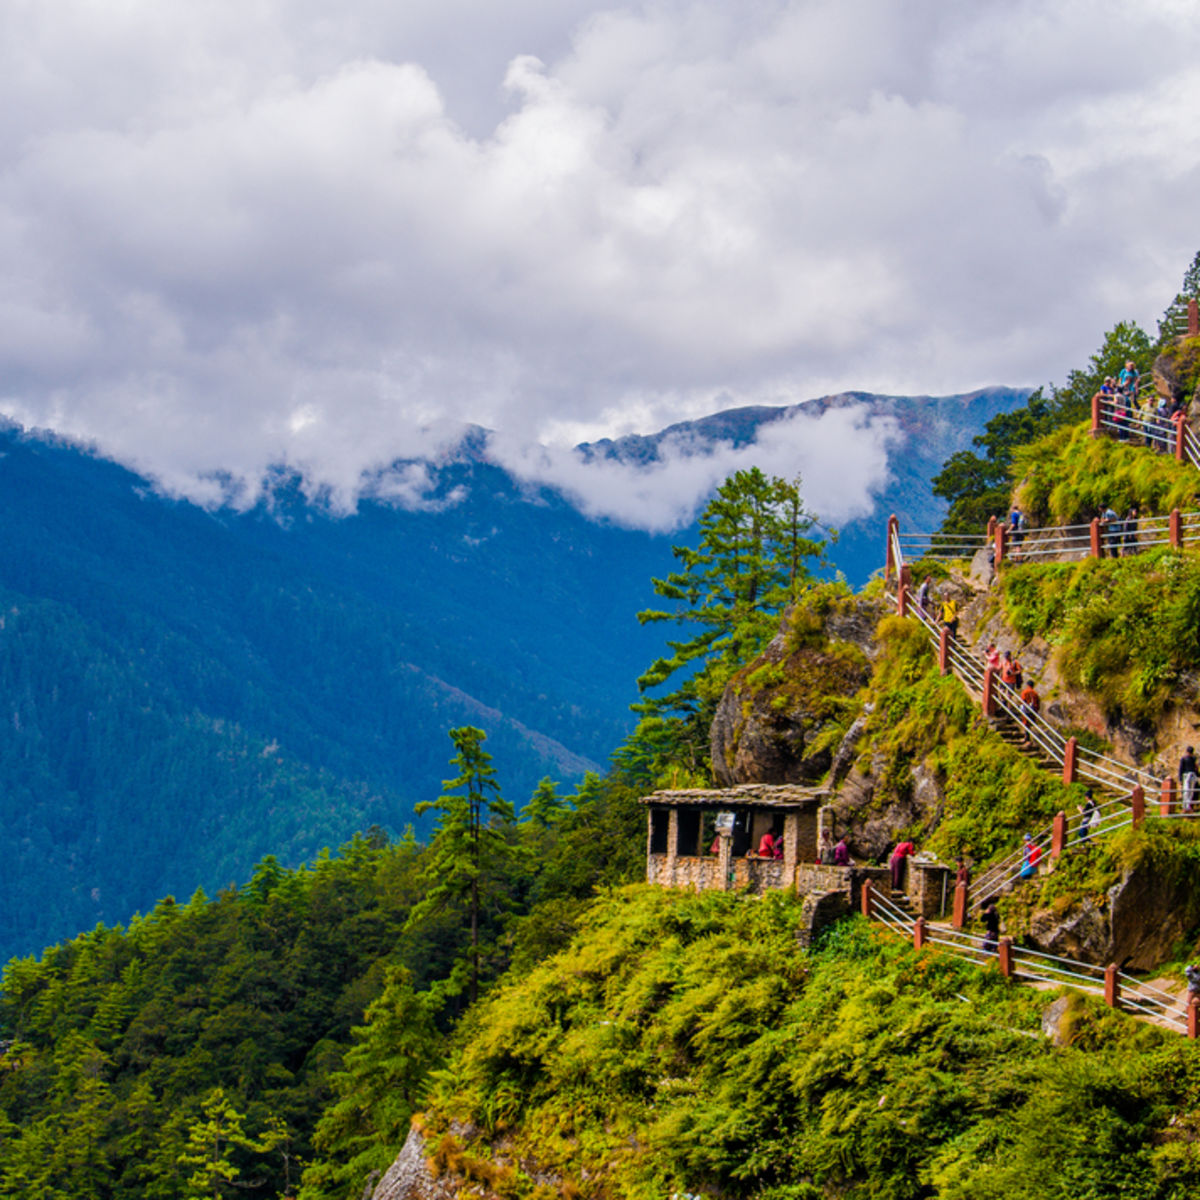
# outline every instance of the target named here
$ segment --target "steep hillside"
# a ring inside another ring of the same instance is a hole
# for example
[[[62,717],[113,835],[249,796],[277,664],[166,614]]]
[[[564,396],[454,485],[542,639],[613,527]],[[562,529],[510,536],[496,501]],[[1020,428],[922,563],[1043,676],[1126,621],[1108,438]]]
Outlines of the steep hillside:
[[[1194,1142],[1200,1123],[1200,1059],[1193,1045],[1116,1016],[1079,997],[1051,1009],[1051,998],[938,954],[918,954],[855,919],[816,951],[798,951],[794,937],[801,905],[783,896],[692,895],[642,887],[596,902],[572,947],[498,990],[462,1029],[454,1065],[436,1079],[433,1100],[376,1200],[463,1194],[512,1197],[658,1198],[673,1195],[766,1200],[1026,1196],[1034,1178],[1038,1196],[1181,1198],[1200,1186]]]

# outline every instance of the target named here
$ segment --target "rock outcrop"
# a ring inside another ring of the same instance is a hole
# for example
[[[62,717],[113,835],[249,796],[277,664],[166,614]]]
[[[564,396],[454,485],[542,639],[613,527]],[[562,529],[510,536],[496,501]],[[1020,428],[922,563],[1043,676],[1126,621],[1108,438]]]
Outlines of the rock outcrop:
[[[452,1200],[458,1190],[447,1182],[433,1177],[427,1160],[425,1140],[414,1123],[400,1153],[375,1189],[372,1200]]]
[[[1126,871],[1120,881],[1109,888],[1102,901],[1087,896],[1067,907],[1036,910],[1030,917],[1029,941],[1044,952],[1099,965],[1117,964],[1127,969],[1147,970],[1172,957],[1173,947],[1195,927],[1198,914],[1194,881],[1159,877],[1150,863],[1140,864]]]
[[[733,677],[719,703],[710,732],[713,773],[720,786],[729,787],[745,782],[812,784],[825,777],[834,759],[835,742],[824,744],[826,736],[844,720],[845,706],[869,679],[869,657],[874,653],[873,634],[881,610],[876,603],[856,599],[839,601],[825,614],[789,611],[765,653]]]

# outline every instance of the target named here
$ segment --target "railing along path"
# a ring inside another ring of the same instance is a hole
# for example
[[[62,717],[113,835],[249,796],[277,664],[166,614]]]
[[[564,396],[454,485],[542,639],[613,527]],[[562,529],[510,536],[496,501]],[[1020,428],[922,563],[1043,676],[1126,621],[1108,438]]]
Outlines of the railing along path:
[[[1195,1007],[1155,986],[1119,970],[1115,965],[1101,967],[1013,945],[1010,938],[999,938],[989,945],[987,939],[940,924],[927,924],[923,918],[913,918],[868,881],[863,883],[862,912],[919,949],[932,945],[979,966],[995,961],[1006,978],[1031,985],[1068,986],[1101,997],[1111,1006],[1195,1038],[1200,1024]]]

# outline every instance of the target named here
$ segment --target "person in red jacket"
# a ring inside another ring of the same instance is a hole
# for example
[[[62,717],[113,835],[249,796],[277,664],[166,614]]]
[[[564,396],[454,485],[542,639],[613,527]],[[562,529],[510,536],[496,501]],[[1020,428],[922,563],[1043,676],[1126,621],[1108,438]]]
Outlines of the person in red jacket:
[[[915,844],[910,840],[906,840],[899,843],[893,851],[889,861],[891,872],[891,886],[893,891],[900,891],[903,884],[906,858],[915,852]]]

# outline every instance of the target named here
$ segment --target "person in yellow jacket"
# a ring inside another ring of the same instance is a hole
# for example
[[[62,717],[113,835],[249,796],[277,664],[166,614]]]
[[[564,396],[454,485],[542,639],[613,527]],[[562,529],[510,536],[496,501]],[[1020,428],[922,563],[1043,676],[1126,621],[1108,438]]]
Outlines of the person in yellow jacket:
[[[949,630],[951,637],[956,637],[959,617],[957,602],[951,597],[947,597],[942,603],[942,624]]]

